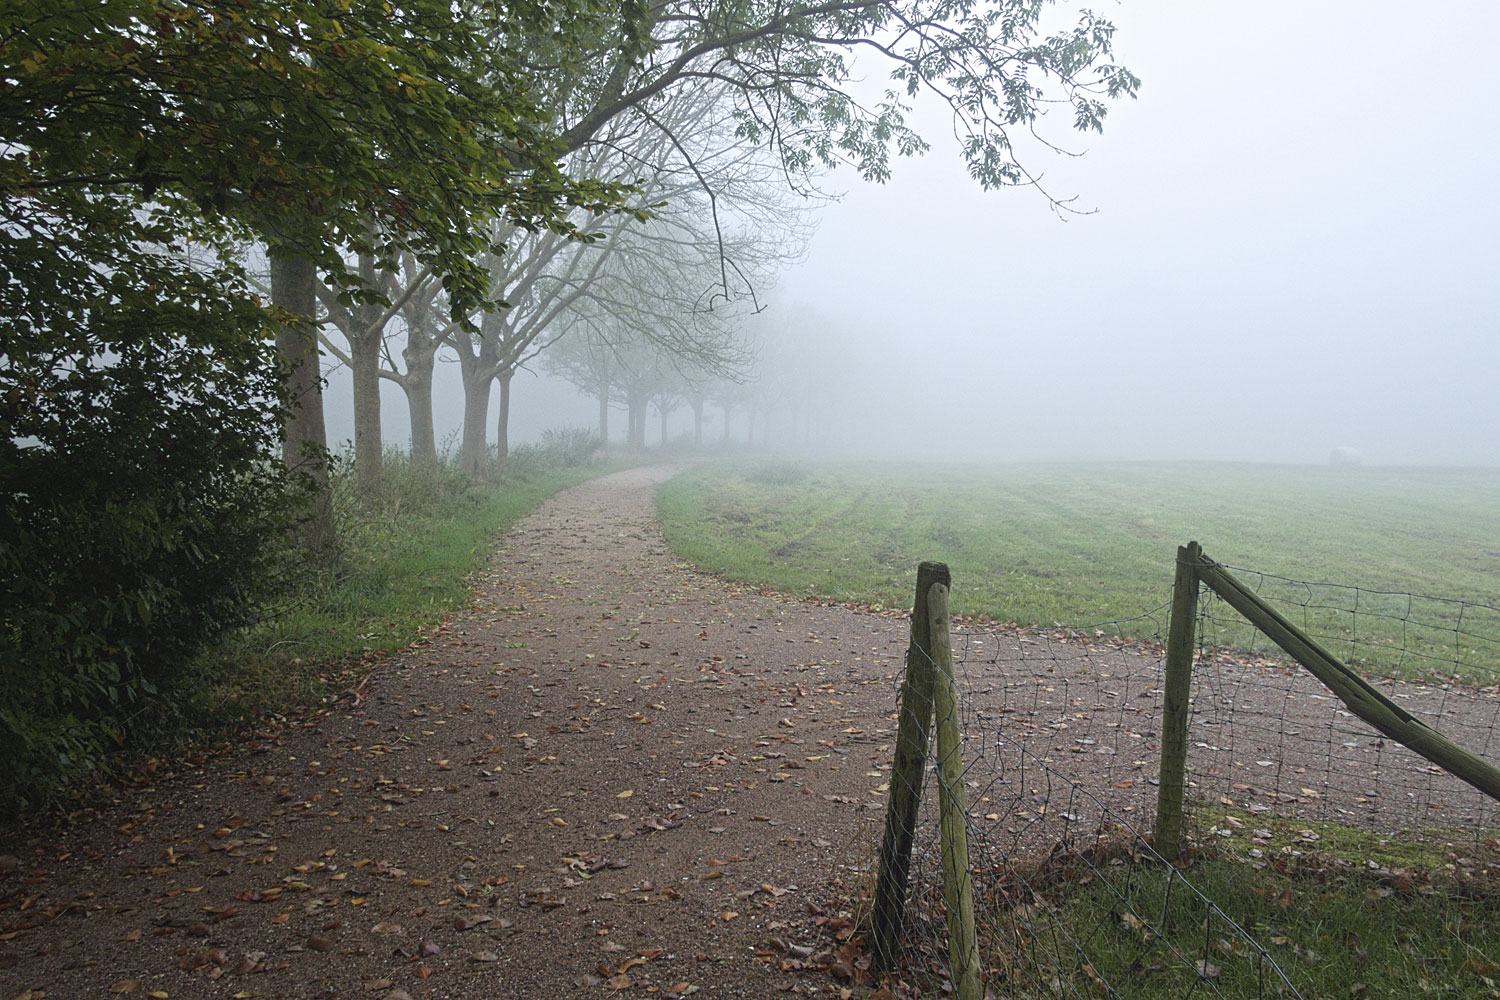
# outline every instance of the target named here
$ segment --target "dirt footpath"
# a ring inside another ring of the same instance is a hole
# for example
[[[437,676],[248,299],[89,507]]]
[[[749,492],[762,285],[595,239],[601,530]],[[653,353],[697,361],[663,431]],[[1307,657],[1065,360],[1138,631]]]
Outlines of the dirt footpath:
[[[142,794],[130,810],[71,829],[0,867],[0,998],[144,997],[429,998],[837,995],[843,984],[825,969],[796,969],[810,952],[836,947],[842,919],[828,908],[852,887],[851,865],[874,855],[907,622],[833,607],[783,603],[694,572],[673,560],[653,515],[654,489],[677,470],[661,465],[618,473],[555,496],[504,539],[472,605],[418,646],[392,658],[316,723],[265,740]]]

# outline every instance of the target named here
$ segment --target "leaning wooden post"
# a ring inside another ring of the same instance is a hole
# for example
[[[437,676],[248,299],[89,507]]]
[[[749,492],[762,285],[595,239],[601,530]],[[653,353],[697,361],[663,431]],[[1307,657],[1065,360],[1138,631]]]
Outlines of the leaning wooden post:
[[[958,719],[957,692],[953,669],[947,585],[935,582],[929,591],[930,644],[936,671],[934,697],[938,763],[942,870],[953,983],[958,1000],[978,1000],[982,997],[980,961],[975,930],[973,889],[967,849],[967,814],[963,781],[962,734]]]
[[[1190,686],[1194,648],[1199,580],[1196,567],[1203,551],[1196,541],[1178,549],[1166,655],[1164,708],[1161,729],[1161,750],[1157,807],[1152,844],[1159,855],[1170,861],[1181,854]]]
[[[1269,606],[1213,560],[1204,558],[1197,569],[1202,582],[1313,674],[1338,697],[1353,714],[1389,738],[1401,744],[1500,802],[1500,768],[1460,747],[1392,701],[1359,674],[1324,650],[1321,645]]]
[[[932,712],[933,678],[928,601],[930,587],[939,582],[946,587],[952,580],[947,565],[935,562],[919,563],[910,639],[900,706],[896,748],[889,784],[889,800],[874,901],[873,922],[874,964],[877,971],[886,971],[895,967],[907,893],[908,878],[926,761]]]

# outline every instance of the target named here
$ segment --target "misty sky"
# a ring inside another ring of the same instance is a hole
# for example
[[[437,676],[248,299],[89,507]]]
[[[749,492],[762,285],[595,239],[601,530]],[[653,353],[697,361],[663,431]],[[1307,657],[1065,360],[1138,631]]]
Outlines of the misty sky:
[[[1095,213],[1061,221],[1035,191],[984,192],[966,177],[935,108],[919,120],[935,148],[919,161],[901,161],[889,185],[867,187],[846,171],[824,181],[844,199],[826,208],[806,259],[783,277],[766,318],[808,344],[811,356],[844,358],[858,398],[840,399],[839,440],[866,440],[878,454],[911,455],[940,429],[942,458],[1145,458],[1323,462],[1334,445],[1356,446],[1369,464],[1500,464],[1500,187],[1500,87],[1490,46],[1500,31],[1500,4],[1477,0],[1432,3],[1139,0],[1099,8],[1119,26],[1118,56],[1144,80],[1138,101],[1114,108],[1103,135],[1077,136],[1059,119],[1047,134],[1086,155],[1073,160],[1037,150],[1028,161],[1054,192]],[[516,382],[513,423],[518,441],[551,426],[591,423],[595,407],[564,388],[523,376]],[[328,405],[331,440],[350,436],[346,380],[335,375]],[[385,387],[389,437],[405,435],[404,404],[394,386]],[[457,379],[439,406],[439,433],[458,424]],[[919,395],[930,402],[926,415],[912,410]]]

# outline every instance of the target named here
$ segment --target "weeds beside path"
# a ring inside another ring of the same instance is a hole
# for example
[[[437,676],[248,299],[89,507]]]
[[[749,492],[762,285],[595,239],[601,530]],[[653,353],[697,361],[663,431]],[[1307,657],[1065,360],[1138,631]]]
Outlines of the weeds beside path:
[[[829,973],[781,971],[787,946],[824,948],[841,921],[820,919],[845,860],[869,853],[862,824],[878,820],[905,622],[832,608],[783,603],[698,574],[674,562],[652,516],[653,491],[674,469],[655,467],[623,471],[553,497],[506,537],[471,606],[418,645],[392,658],[326,716],[212,762],[207,770],[141,793],[133,808],[30,844],[0,872],[0,996],[391,997],[605,996],[655,987],[657,995],[764,996],[787,991],[826,992]]]

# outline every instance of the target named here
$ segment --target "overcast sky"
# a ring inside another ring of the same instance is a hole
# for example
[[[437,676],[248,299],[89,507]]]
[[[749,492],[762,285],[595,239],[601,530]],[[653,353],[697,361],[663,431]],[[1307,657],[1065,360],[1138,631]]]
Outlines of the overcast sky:
[[[868,187],[846,172],[826,181],[845,197],[826,209],[805,261],[783,277],[767,319],[804,337],[853,346],[849,421],[884,454],[909,454],[934,425],[944,429],[946,453],[983,458],[1147,458],[1323,462],[1334,445],[1354,446],[1370,464],[1500,464],[1500,106],[1493,39],[1500,36],[1500,3],[1464,2],[1139,0],[1098,8],[1118,24],[1118,57],[1144,81],[1138,101],[1113,109],[1103,135],[1078,136],[1058,120],[1048,134],[1086,155],[1072,160],[1042,152],[1028,161],[1053,190],[1094,213],[1061,221],[1033,190],[983,191],[967,178],[935,112],[920,119],[935,148],[921,160],[900,162],[890,184]],[[520,439],[559,424],[588,424],[592,404],[524,377],[517,384],[513,422]],[[337,379],[329,408],[331,437],[349,436]],[[400,395],[387,385],[391,437],[406,432]],[[916,391],[936,402],[925,417],[910,410]],[[440,424],[457,425],[457,405],[441,407]]]

